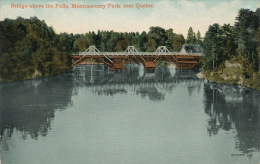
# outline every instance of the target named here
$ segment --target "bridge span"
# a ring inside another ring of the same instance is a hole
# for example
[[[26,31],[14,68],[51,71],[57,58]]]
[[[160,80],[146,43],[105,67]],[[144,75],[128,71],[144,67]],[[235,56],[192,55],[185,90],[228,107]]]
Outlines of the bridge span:
[[[203,55],[202,53],[194,53],[190,52],[188,53],[184,51],[178,52],[170,52],[165,46],[161,46],[154,52],[138,52],[134,46],[128,46],[124,52],[100,52],[95,46],[91,46],[83,52],[78,52],[80,53],[72,55],[73,63],[76,66],[82,64],[86,64],[90,61],[95,61],[99,63],[102,63],[109,66],[110,70],[125,70],[125,64],[134,63],[138,64],[142,64],[146,70],[153,70],[156,68],[156,64],[161,61],[166,60],[170,62],[177,67],[175,69],[193,69],[199,62],[202,59]]]

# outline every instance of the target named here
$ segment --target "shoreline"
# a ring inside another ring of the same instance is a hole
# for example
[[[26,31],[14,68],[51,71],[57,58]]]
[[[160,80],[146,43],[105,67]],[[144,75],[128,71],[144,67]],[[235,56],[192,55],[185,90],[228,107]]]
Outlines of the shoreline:
[[[202,72],[200,72],[196,74],[198,78],[199,79],[203,79],[207,80],[207,82],[220,84],[229,85],[235,86],[242,87],[245,89],[252,89],[258,91],[260,91],[260,86],[255,87],[250,85],[251,84],[245,83],[246,84],[233,83],[229,81],[223,79],[219,80],[213,79],[206,74],[214,73],[215,72],[210,72],[206,73]]]
[[[62,72],[54,74],[47,75],[41,76],[37,76],[29,78],[27,78],[16,80],[9,80],[3,79],[5,80],[1,79],[0,80],[0,84],[5,83],[20,82],[29,80],[40,79],[47,78],[45,77],[59,76],[59,75],[69,73],[73,71],[73,69],[69,70],[66,70]]]
[[[256,87],[252,86],[251,85],[247,83],[243,84],[233,83],[227,80],[221,79],[220,78],[215,76],[215,78],[218,78],[219,80],[214,79],[214,78],[210,77],[210,74],[215,73],[217,72],[209,72],[192,70],[195,72],[198,79],[202,79],[207,80],[207,82],[225,85],[229,85],[234,86],[243,87],[243,89],[252,89],[258,91],[260,91],[260,86]],[[67,70],[63,72],[55,74],[42,76],[38,76],[24,79],[14,80],[6,80],[0,79],[0,84],[2,83],[6,83],[19,82],[24,81],[37,79],[41,79],[46,77],[57,76],[65,73],[69,73],[73,71],[74,69],[73,67],[71,70]],[[101,63],[85,63],[86,65],[99,64]]]

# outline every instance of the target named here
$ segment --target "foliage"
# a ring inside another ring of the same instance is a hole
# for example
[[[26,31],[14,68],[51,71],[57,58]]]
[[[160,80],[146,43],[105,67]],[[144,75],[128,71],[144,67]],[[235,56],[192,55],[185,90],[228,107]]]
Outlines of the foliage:
[[[199,30],[196,35],[196,44],[202,45],[203,44],[201,34]]]
[[[181,51],[182,46],[185,44],[185,40],[183,35],[181,34],[177,34],[173,39],[173,50],[177,52]]]
[[[166,39],[165,44],[167,48],[169,51],[173,51],[174,49],[173,45],[173,41],[176,36],[176,34],[174,34],[173,29],[169,28],[171,29],[166,30],[166,34],[167,40]]]
[[[197,44],[202,45],[202,40],[200,31],[196,32],[198,33],[196,35],[195,32],[194,32],[192,27],[189,27],[186,41],[187,44]]]
[[[186,42],[188,44],[194,44],[196,41],[196,36],[194,32],[192,27],[191,26],[188,30],[188,32]]]
[[[203,64],[204,69],[211,70],[213,70],[218,66],[225,60],[225,56],[223,56],[224,44],[224,32],[220,25],[216,23],[212,25],[211,25],[205,35],[204,42],[205,51],[204,52],[205,57],[204,58],[204,66]]]
[[[241,9],[238,14],[238,16],[236,20],[234,28],[236,36],[234,39],[235,40],[235,44],[237,44],[237,48],[236,50],[238,55],[240,55],[248,59],[253,65],[255,70],[257,70],[258,66],[258,60],[257,49],[259,48],[260,44],[259,40],[257,40],[257,32],[260,27],[260,16],[257,15],[257,13],[252,11],[248,9]]]
[[[223,61],[228,60],[234,57],[240,56],[248,60],[253,67],[256,72],[259,64],[260,37],[259,33],[260,25],[260,15],[257,16],[256,12],[246,9],[240,9],[239,13],[234,26],[232,26],[229,24],[225,24],[221,27],[219,24],[215,24],[211,25],[206,33],[204,41],[205,55],[204,65],[204,69],[210,70],[214,70],[214,68],[219,66]]]
[[[254,88],[258,89],[259,91],[260,89],[260,72],[254,72],[253,75],[253,77],[252,77],[250,85]]]
[[[173,29],[166,29],[166,30],[161,27],[155,27],[151,26],[148,32],[143,31],[142,33],[134,32],[127,33],[127,32],[121,33],[123,32],[105,31],[100,31],[99,29],[97,33],[93,32],[89,32],[85,34],[81,34],[75,38],[74,47],[73,52],[79,51],[83,51],[91,45],[95,45],[100,51],[113,52],[113,51],[120,52],[124,51],[128,46],[135,46],[139,52],[153,52],[160,46],[166,46],[169,51],[180,51],[181,47],[185,42],[183,35],[174,33]]]
[[[239,63],[241,66],[243,70],[243,74],[245,77],[246,78],[252,78],[252,76],[254,72],[253,66],[248,59],[242,56],[237,56],[239,57],[234,57],[229,61],[232,63]]]
[[[163,60],[159,62],[158,61],[157,66],[164,66],[165,67],[170,65],[171,63],[170,62],[166,60]]]
[[[238,14],[235,24],[232,26],[229,24],[225,24],[221,27],[219,24],[215,24],[211,25],[205,35],[203,44],[205,49],[204,53],[203,68],[204,72],[212,72],[215,77],[208,75],[211,79],[218,81],[222,81],[219,75],[220,71],[222,76],[225,74],[229,74],[235,71],[230,68],[228,68],[223,64],[227,61],[234,63],[239,63],[241,66],[241,71],[243,80],[243,84],[256,88],[260,88],[259,83],[260,77],[259,79],[260,49],[260,9],[258,9],[254,12],[248,9],[241,9]],[[238,83],[238,81],[233,81],[234,83]],[[236,70],[238,71],[238,67]]]
[[[71,69],[71,61],[69,52],[72,50],[73,40],[73,36],[66,34],[56,35],[52,27],[48,27],[44,21],[42,21],[35,17],[31,17],[30,19],[26,19],[19,17],[16,20],[6,19],[0,22],[0,76],[2,80],[18,80],[32,78],[35,72],[40,72],[41,75],[47,75],[59,73],[65,70]]]

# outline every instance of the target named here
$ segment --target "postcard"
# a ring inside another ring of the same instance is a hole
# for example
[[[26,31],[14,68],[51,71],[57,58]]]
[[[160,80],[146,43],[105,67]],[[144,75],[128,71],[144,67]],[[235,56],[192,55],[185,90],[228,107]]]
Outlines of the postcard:
[[[48,163],[59,164],[139,164],[143,163],[152,164],[164,163],[169,164],[207,163],[214,164],[226,163],[233,164],[243,163],[260,164],[260,4],[259,0],[91,0],[0,0],[0,164],[44,164]]]

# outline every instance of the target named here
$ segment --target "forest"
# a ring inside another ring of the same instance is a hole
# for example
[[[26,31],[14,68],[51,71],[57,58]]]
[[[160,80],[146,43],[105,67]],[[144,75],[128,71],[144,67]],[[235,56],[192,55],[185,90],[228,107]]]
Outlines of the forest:
[[[260,89],[260,76],[259,72],[260,70],[259,66],[260,62],[259,60],[260,56],[260,7],[255,12],[248,9],[240,9],[236,18],[234,25],[226,24],[222,26],[217,23],[209,26],[208,30],[205,35],[203,42],[204,52],[204,58],[202,64],[202,68],[207,78],[208,78],[214,81],[229,83],[234,84],[241,84]]]
[[[191,26],[188,30],[186,39],[182,34],[176,34],[172,28],[168,29],[153,26],[149,28],[149,32],[119,32],[98,30],[97,32],[88,32],[84,34],[73,34],[63,33],[57,34],[53,28],[48,26],[44,21],[34,17],[27,19],[20,17],[14,20],[5,18],[7,19],[0,21],[0,80],[3,81],[28,79],[40,76],[44,76],[56,74],[72,70],[73,66],[71,60],[71,54],[86,50],[89,46],[94,45],[101,51],[112,52],[122,52],[129,46],[135,46],[141,52],[152,52],[156,50],[158,46],[166,46],[171,51],[180,51],[183,44],[198,44],[203,46],[205,50],[203,60],[200,64],[200,70],[205,74],[207,78],[217,81],[226,80],[234,84],[238,83],[242,77],[250,85],[259,80],[260,31],[260,8],[254,12],[248,9],[240,9],[236,18],[234,25],[227,24],[221,25],[217,23],[209,26],[204,38],[202,38],[200,31],[195,32]],[[238,78],[228,79],[227,77],[223,78],[223,72],[230,72],[226,66],[229,63],[237,63],[241,70],[234,70]]]
[[[56,35],[52,27],[48,27],[44,21],[42,21],[35,17],[31,17],[30,19],[26,19],[19,17],[16,20],[6,19],[0,22],[0,75],[1,81],[19,80],[28,79],[39,76],[44,76],[56,74],[66,71],[71,70],[72,68],[70,53],[60,45],[61,35]]]
[[[74,50],[72,50],[76,52],[83,51],[89,47],[89,46],[94,45],[102,52],[121,52],[126,50],[127,46],[135,46],[139,52],[153,52],[160,46],[167,46],[169,51],[180,51],[183,44],[187,43],[191,43],[198,44],[202,43],[202,39],[199,30],[196,35],[191,26],[189,29],[189,34],[186,41],[182,34],[176,34],[172,28],[165,30],[164,28],[158,27],[150,27],[148,32],[143,31],[142,33],[136,32],[131,32],[129,33],[125,32],[103,31],[98,30],[96,35],[95,31],[84,34],[79,35],[75,35]]]

